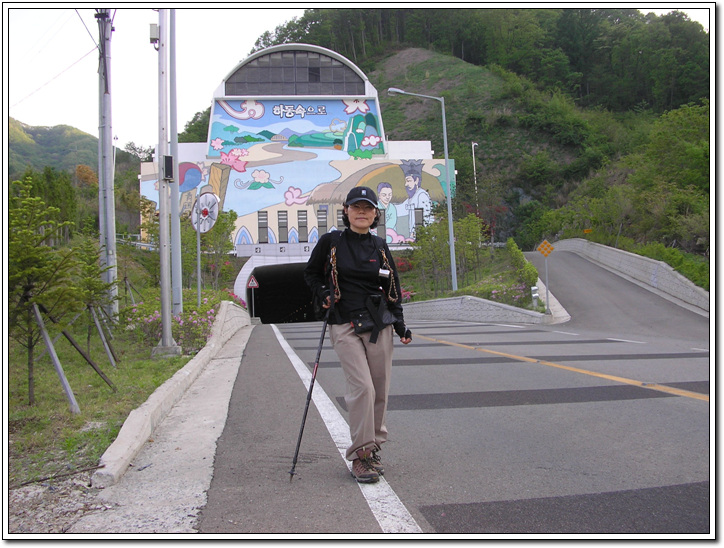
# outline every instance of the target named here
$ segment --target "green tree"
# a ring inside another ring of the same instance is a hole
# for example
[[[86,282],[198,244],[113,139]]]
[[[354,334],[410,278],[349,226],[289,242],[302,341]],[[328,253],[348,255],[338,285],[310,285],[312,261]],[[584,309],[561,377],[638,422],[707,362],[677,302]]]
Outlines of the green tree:
[[[160,254],[158,253],[159,237],[159,222],[156,207],[156,203],[144,197],[141,197],[140,204],[141,223],[140,225],[142,240],[149,245],[154,252],[146,254],[146,260],[144,264],[151,278],[149,281],[151,287],[160,285]]]
[[[197,112],[192,119],[185,126],[183,132],[179,133],[178,138],[178,143],[193,143],[206,142],[209,128],[211,107],[201,112]]]
[[[521,223],[515,235],[515,240],[521,249],[528,250],[534,249],[540,242],[544,233],[544,227],[542,223],[544,217],[544,213],[550,209],[536,200],[532,200],[516,208],[514,213]]]
[[[700,105],[688,105],[667,113],[659,119],[655,125],[650,141],[639,153],[628,156],[624,164],[633,171],[627,180],[636,193],[636,214],[630,236],[647,241],[659,241],[667,245],[677,243],[692,251],[699,241],[708,246],[709,228],[702,220],[709,215],[710,154],[709,149],[709,105],[707,100]]]
[[[706,99],[699,105],[690,104],[664,114],[658,121],[644,150],[643,164],[631,179],[631,183],[640,188],[645,187],[655,173],[659,173],[668,181],[675,183],[680,189],[692,186],[705,193],[709,193],[710,169],[710,155],[709,146],[710,128],[709,103]]]
[[[230,237],[234,229],[237,216],[236,212],[230,211],[220,213],[212,229],[202,235],[202,249],[206,252],[205,257],[207,262],[207,266],[211,273],[212,285],[215,290],[218,289],[219,277],[227,261],[228,255],[234,248],[233,244]]]
[[[463,218],[454,222],[454,227],[456,259],[456,264],[457,270],[461,279],[461,286],[469,285],[470,281],[468,278],[471,273],[474,277],[473,281],[477,281],[477,274],[482,263],[483,221],[473,214],[470,214]]]
[[[73,251],[69,249],[55,249],[51,243],[59,241],[69,221],[58,222],[59,212],[56,208],[48,207],[42,199],[32,195],[33,179],[28,178],[23,181],[14,181],[9,213],[8,256],[8,290],[9,334],[27,350],[28,386],[28,405],[35,405],[34,378],[35,348],[42,335],[36,320],[34,310],[35,304],[58,320],[70,313],[79,309],[78,291],[73,282],[72,275],[76,265]]]
[[[148,162],[152,161],[153,157],[154,147],[150,146],[149,147],[145,147],[141,145],[137,145],[132,141],[126,144],[124,148],[125,151],[134,156],[141,162]]]
[[[87,354],[90,355],[90,340],[94,325],[91,308],[98,310],[111,304],[111,289],[114,283],[107,283],[103,281],[103,275],[110,267],[101,267],[101,249],[97,240],[86,235],[81,235],[73,242],[78,264],[76,279],[79,301],[85,306],[87,314]]]
[[[430,284],[435,298],[440,292],[451,287],[450,270],[450,255],[447,218],[444,214],[438,215],[436,212],[436,221],[428,225],[416,228],[416,240],[413,245],[414,249],[413,257],[415,268],[419,268],[422,274],[423,283],[427,289]]]
[[[141,197],[138,180],[138,168],[130,168],[119,173],[116,173],[114,194],[116,210],[116,216],[117,232],[126,232],[134,234],[138,232],[140,223],[140,201]]]
[[[55,240],[49,241],[50,245],[57,245],[69,242],[72,235],[72,228],[77,220],[77,196],[68,173],[59,171],[51,167],[45,167],[41,172],[28,168],[23,175],[23,179],[32,181],[30,191],[34,197],[38,197],[52,210],[53,220],[62,225],[62,229],[53,236]]]
[[[180,224],[180,231],[182,255],[181,257],[182,269],[182,285],[187,288],[192,288],[192,283],[196,280],[197,272],[197,236],[196,231],[190,221],[190,215],[182,217]]]

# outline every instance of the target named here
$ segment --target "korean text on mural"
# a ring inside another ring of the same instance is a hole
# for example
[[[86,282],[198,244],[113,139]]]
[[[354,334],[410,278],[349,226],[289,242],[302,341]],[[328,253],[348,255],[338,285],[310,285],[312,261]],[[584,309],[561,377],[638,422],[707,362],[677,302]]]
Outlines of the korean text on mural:
[[[294,105],[285,105],[281,104],[279,105],[275,105],[272,110],[273,114],[282,118],[292,118],[296,116],[303,118],[308,115],[325,115],[327,114],[325,105],[319,105],[316,107],[311,106],[305,107],[300,104],[295,107]]]

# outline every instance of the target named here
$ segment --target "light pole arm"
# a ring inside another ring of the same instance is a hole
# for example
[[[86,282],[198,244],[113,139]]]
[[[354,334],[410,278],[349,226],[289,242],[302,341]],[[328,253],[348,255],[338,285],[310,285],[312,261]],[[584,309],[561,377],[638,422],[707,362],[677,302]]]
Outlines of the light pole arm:
[[[391,87],[387,89],[390,95],[401,94],[436,100],[441,103],[443,132],[444,152],[446,176],[447,194],[447,208],[448,220],[451,269],[452,286],[453,292],[458,290],[456,267],[455,246],[453,224],[451,186],[451,178],[449,162],[446,120],[445,106],[444,97],[438,97],[408,92],[402,90],[398,88]]]
[[[404,91],[398,88],[388,88],[388,93],[392,95],[398,94],[405,95],[415,96],[425,98],[436,100],[444,104],[444,98],[440,97],[431,96]]]

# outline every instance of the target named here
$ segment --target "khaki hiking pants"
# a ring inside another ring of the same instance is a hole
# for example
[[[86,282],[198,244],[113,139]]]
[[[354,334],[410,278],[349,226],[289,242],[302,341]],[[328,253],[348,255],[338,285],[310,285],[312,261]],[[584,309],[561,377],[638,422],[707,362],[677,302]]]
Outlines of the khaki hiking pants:
[[[347,391],[345,398],[349,415],[350,434],[352,442],[345,455],[349,461],[356,459],[355,451],[364,447],[371,448],[373,442],[379,446],[387,441],[387,430],[385,421],[392,363],[393,343],[393,329],[391,325],[384,328],[379,334],[376,344],[369,343],[371,332],[356,335],[350,323],[335,325],[330,325],[330,338],[334,349],[338,356],[347,381]]]

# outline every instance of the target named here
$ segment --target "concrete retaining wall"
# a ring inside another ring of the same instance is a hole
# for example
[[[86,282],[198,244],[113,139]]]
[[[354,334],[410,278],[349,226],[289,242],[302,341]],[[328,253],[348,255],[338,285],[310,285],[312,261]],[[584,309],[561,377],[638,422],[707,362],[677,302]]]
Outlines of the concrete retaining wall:
[[[428,301],[408,303],[404,305],[404,313],[406,321],[417,320],[445,320],[482,322],[489,321],[536,324],[547,323],[554,323],[554,318],[551,316],[471,296],[462,296]]]
[[[200,351],[181,369],[152,393],[148,400],[129,414],[117,437],[101,457],[100,464],[104,467],[97,470],[90,479],[93,487],[104,488],[115,484],[126,471],[133,460],[157,427],[226,342],[242,327],[251,324],[247,311],[230,301],[223,301],[213,325],[210,339],[206,346]]]
[[[557,241],[553,245],[556,250],[575,252],[593,261],[649,286],[669,296],[687,303],[708,313],[710,300],[709,292],[697,286],[665,263],[625,251],[588,241],[584,239],[575,238]]]

